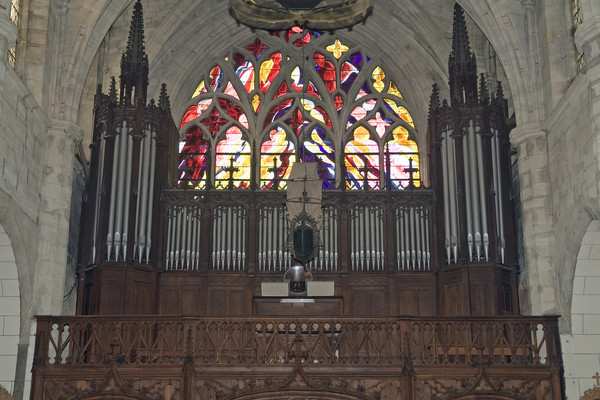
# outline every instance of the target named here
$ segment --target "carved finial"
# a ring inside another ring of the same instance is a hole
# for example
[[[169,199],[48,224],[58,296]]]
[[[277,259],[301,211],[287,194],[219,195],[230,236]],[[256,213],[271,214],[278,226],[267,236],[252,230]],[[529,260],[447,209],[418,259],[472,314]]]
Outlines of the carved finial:
[[[434,112],[439,108],[440,104],[439,93],[439,89],[438,85],[434,83],[432,87],[432,91],[430,99],[429,110],[429,117],[431,117]]]
[[[480,81],[479,88],[480,98],[481,104],[489,104],[489,93],[487,87],[486,77],[484,73],[480,73]]]
[[[164,82],[161,87],[161,90],[159,100],[159,107],[163,110],[170,110],[170,101],[169,97],[167,93],[166,85]]]
[[[128,104],[141,102],[145,104],[147,95],[148,77],[149,66],[148,62],[148,58],[145,52],[144,43],[143,12],[141,1],[137,0],[135,4],[126,49],[122,56],[121,63],[121,102]],[[135,87],[135,96],[132,100],[133,88]]]
[[[116,85],[116,81],[114,77],[115,76],[111,77],[111,82],[109,90],[109,96],[110,100],[113,104],[116,103],[117,99]]]
[[[454,9],[453,33],[452,44],[452,52],[449,58],[449,84],[452,104],[459,103],[463,103],[476,101],[477,97],[477,81],[475,56],[471,52],[466,24],[463,9],[456,3]]]

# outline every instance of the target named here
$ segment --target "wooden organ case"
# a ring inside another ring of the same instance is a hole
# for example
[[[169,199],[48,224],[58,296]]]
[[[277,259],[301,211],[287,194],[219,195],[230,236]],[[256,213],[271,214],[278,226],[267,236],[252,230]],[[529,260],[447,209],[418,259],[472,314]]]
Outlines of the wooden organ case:
[[[138,314],[230,316],[307,313],[311,314],[396,316],[467,315],[496,315],[517,314],[514,218],[510,200],[508,127],[501,85],[491,100],[483,81],[479,89],[474,58],[470,51],[466,29],[455,29],[454,49],[449,61],[451,104],[440,104],[437,86],[432,93],[428,131],[431,149],[431,188],[409,186],[406,190],[328,190],[323,193],[320,252],[310,265],[315,280],[334,281],[334,295],[302,307],[274,302],[260,294],[262,282],[279,282],[293,261],[287,242],[288,232],[284,191],[250,189],[190,190],[177,188],[178,134],[170,115],[168,96],[164,88],[158,103],[146,105],[147,62],[135,30],[130,36],[131,44],[124,56],[119,102],[114,81],[108,95],[97,94],[90,180],[81,253],[80,313],[87,314]]]
[[[489,95],[483,80],[479,88],[474,57],[470,50],[463,13],[455,7],[453,50],[449,62],[451,102],[440,102],[438,88],[434,85],[429,110],[430,188],[412,186],[405,190],[332,190],[323,192],[320,248],[309,266],[314,282],[327,281],[333,289],[325,295],[315,292],[265,294],[264,284],[279,283],[294,262],[289,249],[284,191],[255,189],[191,190],[177,187],[178,131],[171,117],[169,101],[164,85],[158,103],[147,103],[148,63],[143,46],[142,6],[136,2],[127,49],[122,57],[119,98],[114,78],[107,96],[97,90],[90,175],[83,219],[78,317],[39,316],[32,399],[326,399],[558,399],[562,396],[560,346],[556,317],[520,317],[518,310],[515,230],[510,197],[508,132],[505,103],[500,85],[494,97]]]

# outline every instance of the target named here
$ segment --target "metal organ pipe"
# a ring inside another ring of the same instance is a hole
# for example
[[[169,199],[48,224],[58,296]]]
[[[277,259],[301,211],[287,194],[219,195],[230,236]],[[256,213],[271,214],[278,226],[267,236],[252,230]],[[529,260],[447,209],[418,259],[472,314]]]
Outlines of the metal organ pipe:
[[[479,193],[479,182],[477,170],[477,151],[475,147],[475,127],[473,121],[471,120],[467,129],[467,140],[469,147],[468,153],[465,156],[465,163],[468,163],[468,170],[465,171],[465,175],[469,175],[470,179],[469,186],[467,186],[467,196],[469,196],[471,200],[471,208],[467,207],[467,213],[471,212],[473,224],[473,233],[475,237],[474,243],[475,245],[475,255],[478,261],[481,253],[481,235]],[[473,253],[469,254],[469,260],[473,259]]]
[[[441,153],[442,159],[442,169],[443,191],[444,222],[446,255],[448,264],[450,264],[451,260],[450,229],[450,202],[449,197],[450,193],[449,186],[449,175],[448,177],[449,169],[448,148],[450,139],[446,130],[444,130],[442,134],[442,149]]]
[[[99,214],[101,207],[101,194],[103,178],[104,166],[105,151],[106,141],[106,132],[107,131],[103,130],[100,136],[99,165],[96,187],[96,194],[94,216],[93,238],[92,245],[92,263],[95,263],[96,257],[96,250],[97,252],[96,244],[98,236],[98,226]]]
[[[133,137],[128,134],[127,137],[126,173],[125,176],[125,193],[123,201],[124,216],[122,224],[123,224],[122,242],[123,256],[123,260],[125,260],[127,252],[128,233],[129,217],[129,201],[131,193],[131,187],[133,144]]]
[[[477,169],[479,180],[479,195],[481,218],[481,224],[483,245],[486,263],[489,259],[489,239],[487,223],[487,213],[485,197],[484,171],[483,158],[483,148],[479,124],[475,128],[476,147],[477,155]]]
[[[150,140],[151,154],[151,159],[149,169],[148,171],[150,183],[149,181],[147,196],[148,198],[148,204],[146,218],[147,218],[146,231],[146,240],[145,247],[146,253],[145,255],[146,263],[149,263],[150,255],[151,242],[152,222],[154,191],[155,169],[156,160],[156,156],[155,133],[153,128],[151,132]]]
[[[129,134],[129,130],[125,122],[123,122],[122,129],[120,136],[119,163],[116,208],[116,219],[114,236],[116,260],[120,260],[120,252],[122,244],[122,222],[124,207],[124,189],[126,169],[126,164],[125,164],[127,152],[127,137]]]
[[[473,185],[471,177],[472,167],[470,161],[471,159],[469,142],[471,138],[469,129],[465,128],[462,145],[463,145],[463,160],[464,180],[465,202],[466,228],[469,260],[472,261],[473,257],[474,244],[475,240],[474,238],[477,233],[473,219],[477,217],[477,214],[473,214],[472,211],[473,206],[471,198],[473,189]]]
[[[147,198],[146,194],[148,190],[147,186],[146,173],[150,157],[148,146],[150,142],[148,139],[148,131],[145,131],[141,143],[139,165],[138,197],[138,204],[136,220],[136,238],[135,236],[137,258],[140,263],[142,259],[145,237],[144,238],[146,219],[145,220]]]
[[[114,243],[114,233],[113,235],[115,212],[117,183],[119,166],[119,159],[121,140],[121,126],[117,126],[116,132],[114,140],[113,157],[113,165],[111,179],[110,204],[109,213],[109,220],[107,238],[107,259],[111,260],[111,256]]]
[[[495,200],[497,232],[498,232],[498,245],[500,252],[501,263],[504,264],[505,245],[504,240],[503,212],[502,203],[503,193],[500,174],[500,148],[498,132],[495,128],[492,128],[492,167],[494,179]]]

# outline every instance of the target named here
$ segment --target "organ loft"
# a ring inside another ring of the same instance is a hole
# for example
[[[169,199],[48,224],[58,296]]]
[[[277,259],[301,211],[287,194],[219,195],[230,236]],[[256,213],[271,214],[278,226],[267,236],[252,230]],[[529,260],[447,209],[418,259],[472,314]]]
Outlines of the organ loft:
[[[253,12],[254,2],[231,2],[232,16],[256,28],[249,39],[217,54],[212,68],[200,72],[184,115],[174,122],[165,85],[158,100],[147,100],[149,62],[145,51],[142,3],[136,2],[118,82],[113,79],[106,95],[99,86],[95,101],[94,129],[80,248],[77,316],[70,317],[39,316],[32,394],[35,399],[525,399],[560,399],[564,395],[557,317],[521,317],[518,304],[518,244],[512,197],[511,147],[507,136],[512,126],[500,81],[490,89],[486,75],[479,76],[462,9],[455,4],[452,49],[448,63],[449,99],[441,99],[439,87],[433,84],[425,141],[419,141],[409,100],[400,93],[397,77],[388,73],[392,61],[317,24],[296,25],[295,13],[305,12],[280,2],[263,2],[273,15],[289,15],[276,26]],[[343,14],[349,24],[368,17],[372,2],[357,2]]]

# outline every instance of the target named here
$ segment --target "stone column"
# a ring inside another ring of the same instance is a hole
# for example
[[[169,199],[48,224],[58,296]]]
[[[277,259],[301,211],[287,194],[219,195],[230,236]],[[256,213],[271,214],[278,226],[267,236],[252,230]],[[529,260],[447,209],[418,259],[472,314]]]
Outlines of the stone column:
[[[522,282],[527,298],[521,293],[522,310],[526,313],[535,315],[548,314],[559,314],[557,288],[558,284],[552,251],[554,247],[552,199],[546,132],[542,130],[539,123],[528,123],[517,127],[511,131],[510,138],[512,143],[517,147],[520,185],[525,256],[525,265],[521,267]]]
[[[69,237],[69,224],[71,205],[71,197],[75,148],[82,139],[83,133],[77,125],[64,121],[53,120],[49,127],[45,153],[44,168],[44,173],[41,191],[41,200],[39,216],[40,241],[38,247],[38,260],[35,270],[33,307],[35,314],[41,315],[48,314],[60,315],[62,312]]]

